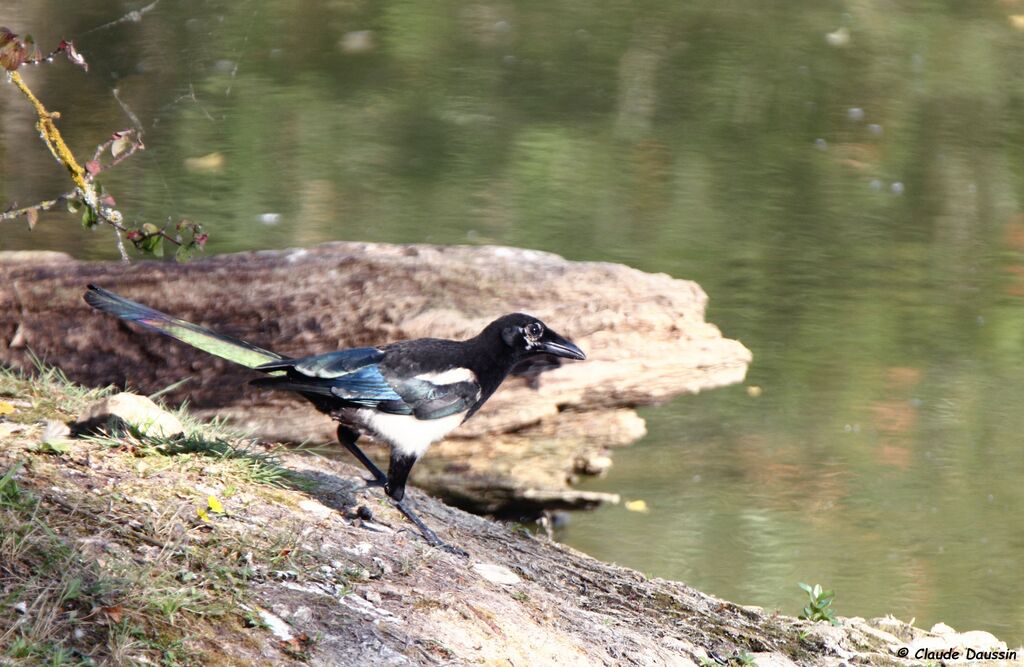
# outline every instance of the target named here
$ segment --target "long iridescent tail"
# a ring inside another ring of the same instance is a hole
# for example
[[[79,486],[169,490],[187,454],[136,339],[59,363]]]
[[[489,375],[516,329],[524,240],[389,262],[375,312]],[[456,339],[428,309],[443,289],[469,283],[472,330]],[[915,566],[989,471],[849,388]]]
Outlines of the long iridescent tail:
[[[240,340],[229,337],[180,319],[175,318],[96,286],[89,284],[84,299],[90,306],[125,320],[137,323],[145,328],[178,340],[196,348],[246,367],[251,368],[274,361],[282,359],[282,356]]]

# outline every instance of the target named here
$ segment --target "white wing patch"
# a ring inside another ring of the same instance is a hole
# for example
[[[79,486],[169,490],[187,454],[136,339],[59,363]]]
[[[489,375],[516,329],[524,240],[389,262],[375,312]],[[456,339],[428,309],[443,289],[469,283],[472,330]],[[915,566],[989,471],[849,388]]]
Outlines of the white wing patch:
[[[457,367],[438,373],[426,373],[415,376],[415,379],[430,382],[436,385],[442,385],[453,384],[461,382],[476,382],[476,376],[474,372],[467,368]]]
[[[396,451],[402,454],[421,457],[432,443],[439,441],[462,423],[468,411],[453,414],[439,419],[421,420],[412,415],[402,415],[383,413],[368,409],[361,409],[359,416],[367,425]]]

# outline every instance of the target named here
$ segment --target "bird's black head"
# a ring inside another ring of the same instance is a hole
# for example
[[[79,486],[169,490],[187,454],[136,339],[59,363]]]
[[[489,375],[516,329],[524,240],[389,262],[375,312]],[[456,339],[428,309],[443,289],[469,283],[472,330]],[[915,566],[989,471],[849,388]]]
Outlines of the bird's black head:
[[[547,354],[570,359],[583,360],[587,357],[576,345],[547,326],[537,318],[520,313],[506,315],[491,323],[485,331],[490,330],[499,335],[504,344],[510,349],[514,357],[521,359],[538,354]]]

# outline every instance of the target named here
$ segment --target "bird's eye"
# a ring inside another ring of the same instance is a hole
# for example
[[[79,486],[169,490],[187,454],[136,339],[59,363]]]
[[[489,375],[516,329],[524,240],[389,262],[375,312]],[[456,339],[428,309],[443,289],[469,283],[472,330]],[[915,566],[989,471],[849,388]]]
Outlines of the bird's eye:
[[[524,330],[526,338],[532,341],[539,339],[543,334],[543,327],[539,322],[534,322],[527,325]]]

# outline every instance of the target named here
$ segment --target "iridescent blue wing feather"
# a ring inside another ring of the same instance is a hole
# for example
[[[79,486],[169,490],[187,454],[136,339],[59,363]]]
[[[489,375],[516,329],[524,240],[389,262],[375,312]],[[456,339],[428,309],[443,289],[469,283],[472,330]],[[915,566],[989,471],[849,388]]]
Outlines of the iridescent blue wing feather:
[[[293,370],[305,376],[327,379],[342,376],[371,365],[379,363],[384,357],[384,352],[376,348],[352,348],[344,350],[293,359],[283,359],[263,364],[255,368],[261,371],[268,372],[276,370]]]
[[[378,363],[384,357],[384,352],[375,348],[354,348],[345,350],[295,359],[282,359],[259,366],[257,370],[268,372],[287,372],[286,377],[257,380],[254,384],[280,389],[285,389],[313,395],[338,398],[348,402],[369,407],[376,407],[382,403],[394,404],[395,412],[408,413],[410,409],[402,403],[402,398],[382,375]]]

